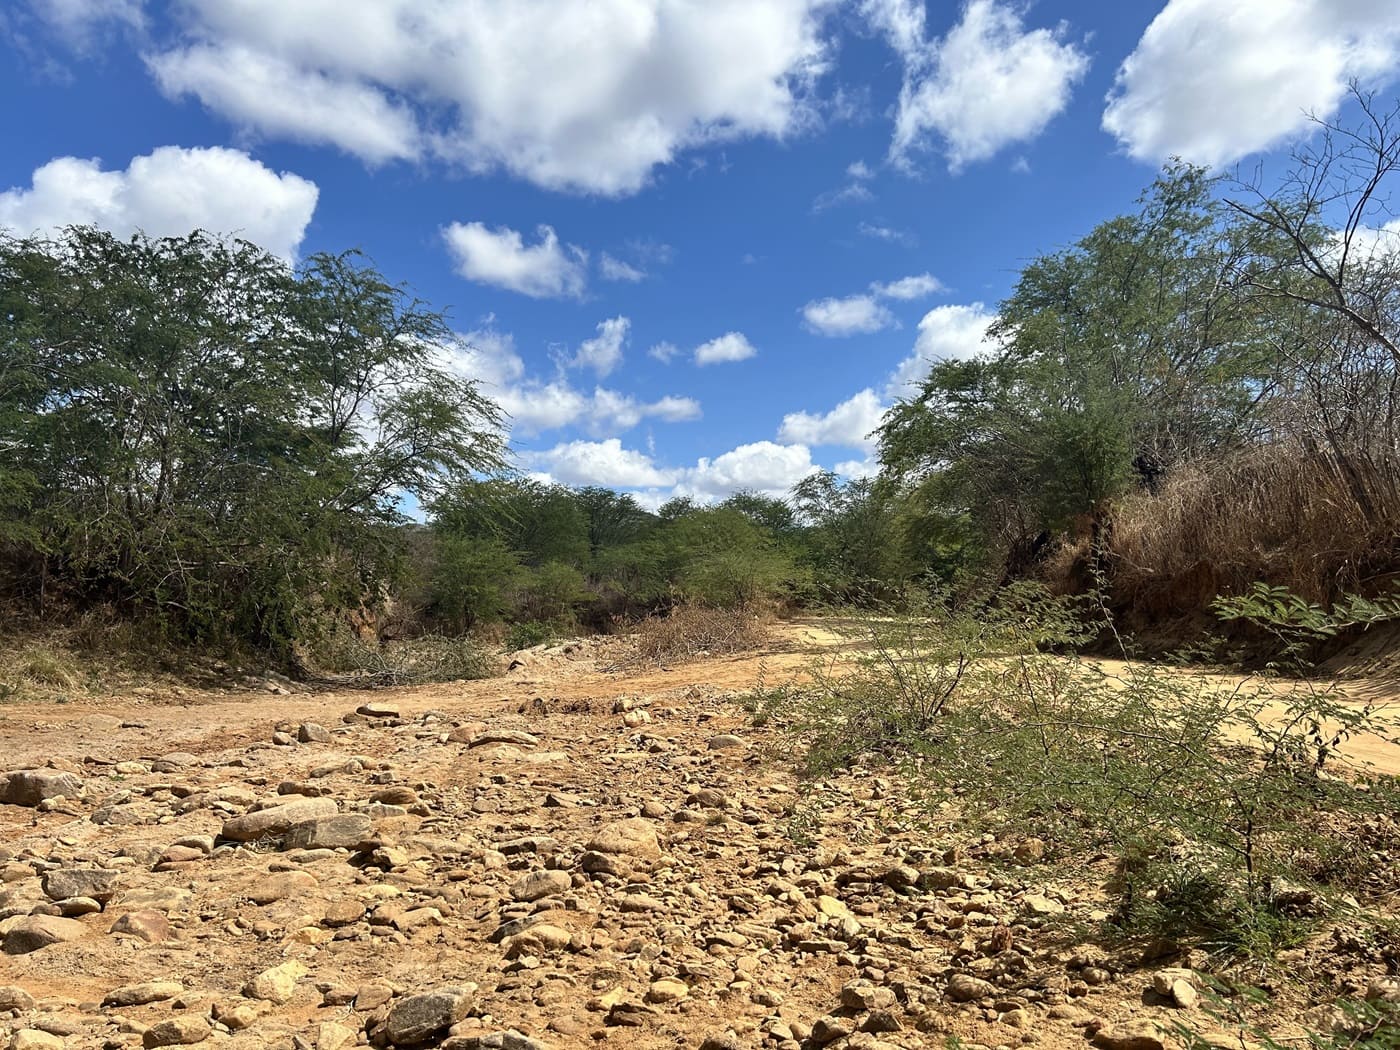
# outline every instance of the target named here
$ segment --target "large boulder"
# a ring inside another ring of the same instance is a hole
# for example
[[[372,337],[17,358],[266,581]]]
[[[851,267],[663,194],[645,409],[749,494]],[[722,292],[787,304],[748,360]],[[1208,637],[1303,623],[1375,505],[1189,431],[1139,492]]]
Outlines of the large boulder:
[[[0,803],[29,807],[35,807],[45,800],[61,796],[69,798],[81,795],[83,788],[82,780],[70,773],[44,769],[29,769],[0,774]]]
[[[51,900],[58,901],[74,898],[89,898],[103,904],[109,902],[116,892],[119,874],[116,870],[96,868],[60,868],[45,873],[42,882],[43,891]]]
[[[384,1030],[387,1041],[396,1046],[414,1046],[423,1044],[447,1031],[451,1026],[465,1017],[474,1000],[475,986],[441,988],[430,992],[409,996],[396,1003],[389,1013]]]
[[[345,848],[355,850],[368,847],[375,841],[374,829],[370,818],[362,814],[342,814],[323,818],[299,822],[289,828],[284,838],[283,845],[285,849]]]
[[[38,916],[26,916],[4,930],[3,953],[10,955],[27,954],[55,944],[77,940],[87,935],[87,928],[77,920],[54,916],[42,915]]]
[[[295,825],[305,822],[335,816],[338,811],[336,801],[328,798],[305,798],[258,810],[229,820],[224,823],[221,833],[223,839],[239,842],[252,842],[267,836],[282,835]]]

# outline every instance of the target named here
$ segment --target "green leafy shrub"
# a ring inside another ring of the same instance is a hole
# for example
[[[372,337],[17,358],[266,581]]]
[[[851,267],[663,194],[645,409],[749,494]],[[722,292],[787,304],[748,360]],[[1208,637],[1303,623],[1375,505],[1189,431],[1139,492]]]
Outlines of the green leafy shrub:
[[[808,764],[820,772],[873,756],[902,765],[940,798],[957,798],[962,819],[972,828],[1029,830],[1063,850],[1118,858],[1116,929],[1120,935],[1145,938],[1175,937],[1230,952],[1263,956],[1298,939],[1332,907],[1327,888],[1308,883],[1309,861],[1329,852],[1334,814],[1386,814],[1400,799],[1394,778],[1373,776],[1346,759],[1345,742],[1355,733],[1386,731],[1377,713],[1311,681],[1232,683],[1167,664],[1102,663],[1046,650],[1082,639],[1086,626],[1066,603],[1022,590],[980,607],[959,609],[943,603],[914,616],[870,617],[864,626],[870,649],[853,661],[816,670],[811,687],[796,694],[781,714],[805,742]]]

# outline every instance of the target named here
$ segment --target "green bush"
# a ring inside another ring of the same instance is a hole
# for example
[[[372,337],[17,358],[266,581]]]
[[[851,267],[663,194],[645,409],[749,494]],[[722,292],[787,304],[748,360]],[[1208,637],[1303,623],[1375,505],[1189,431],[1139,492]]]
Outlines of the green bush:
[[[1383,729],[1373,711],[1343,703],[1335,691],[1308,681],[1263,680],[1235,687],[1172,665],[1128,662],[1106,668],[1076,655],[1047,651],[1073,643],[1094,627],[1063,602],[1021,589],[981,607],[958,609],[944,603],[915,614],[865,619],[869,651],[850,664],[816,672],[813,686],[790,697],[781,715],[805,741],[810,767],[823,772],[872,755],[900,765],[939,798],[957,799],[962,820],[976,830],[1028,829],[1064,852],[1107,853],[1118,859],[1116,933],[1136,938],[1177,937],[1229,952],[1258,955],[1295,942],[1331,907],[1331,889],[1308,884],[1311,860],[1327,852],[1336,815],[1392,812],[1400,797],[1394,778],[1373,776],[1347,762],[1339,750],[1349,734]]]

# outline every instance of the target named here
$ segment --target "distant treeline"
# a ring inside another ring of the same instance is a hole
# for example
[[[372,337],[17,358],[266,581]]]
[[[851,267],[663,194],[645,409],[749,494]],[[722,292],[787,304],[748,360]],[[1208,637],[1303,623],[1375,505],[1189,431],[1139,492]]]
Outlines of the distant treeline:
[[[294,269],[249,244],[205,236],[150,241],[76,227],[56,239],[0,238],[0,599],[45,615],[99,606],[188,642],[228,641],[284,651],[356,609],[399,631],[467,632],[506,622],[524,639],[578,626],[604,627],[681,603],[748,607],[777,602],[888,601],[916,588],[993,588],[1013,577],[1038,576],[1060,590],[1100,589],[1137,624],[1203,612],[1213,598],[1265,580],[1326,604],[1342,593],[1386,590],[1400,569],[1400,232],[1387,203],[1400,162],[1398,120],[1359,96],[1360,124],[1322,128],[1272,189],[1174,163],[1145,192],[1136,211],[1101,224],[1076,244],[1027,264],[978,358],[937,362],[877,431],[880,475],[852,481],[817,472],[782,499],[744,492],[710,507],[675,499],[652,514],[625,493],[541,485],[510,473],[499,409],[448,365],[454,337],[443,317],[353,254],[313,256]],[[401,514],[408,499],[427,510],[426,526]]]

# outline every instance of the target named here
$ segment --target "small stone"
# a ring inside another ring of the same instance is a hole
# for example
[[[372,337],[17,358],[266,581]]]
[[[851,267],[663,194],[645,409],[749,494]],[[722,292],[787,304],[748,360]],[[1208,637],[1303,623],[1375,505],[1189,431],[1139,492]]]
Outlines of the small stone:
[[[9,1050],[63,1050],[66,1044],[62,1037],[44,1031],[33,1029],[22,1029],[14,1033],[9,1045]]]
[[[32,996],[21,987],[12,985],[0,986],[0,1012],[15,1011],[25,1011],[32,1008],[34,1004]]]
[[[475,986],[463,987],[450,987],[410,996],[397,1002],[390,1012],[385,1025],[385,1035],[392,1044],[404,1046],[419,1045],[439,1035],[466,1016],[474,1000]]]
[[[605,825],[594,834],[586,847],[590,851],[601,853],[656,857],[660,855],[660,847],[656,832],[650,822],[642,818],[630,818]]]
[[[78,940],[87,935],[87,927],[77,920],[53,916],[40,915],[25,918],[9,929],[4,938],[3,952],[9,955],[27,954],[55,944],[65,943]]]
[[[674,978],[663,978],[655,981],[649,986],[645,996],[645,1002],[655,1004],[663,1004],[677,1001],[689,995],[689,987],[685,982]]]
[[[299,979],[307,973],[306,967],[298,961],[293,960],[264,971],[250,980],[244,989],[244,994],[250,998],[271,1002],[278,1005],[284,1005],[294,997]]]
[[[1013,853],[1014,859],[1021,864],[1032,864],[1037,863],[1044,859],[1046,852],[1046,843],[1041,838],[1030,838],[1017,845]]]
[[[850,1019],[833,1015],[828,1015],[819,1018],[812,1024],[811,1041],[818,1045],[825,1045],[834,1041],[851,1036],[855,1031],[854,1026]]]
[[[337,928],[351,925],[361,920],[366,915],[366,907],[362,902],[350,899],[342,899],[328,904],[322,921],[326,926]]]
[[[328,798],[315,798],[294,801],[252,812],[225,822],[221,832],[221,838],[239,842],[252,842],[265,836],[282,834],[294,825],[306,821],[335,816],[338,810],[336,802]]]
[[[247,893],[248,899],[259,905],[266,905],[318,888],[319,882],[310,872],[296,870],[273,874],[255,884]]]
[[[744,747],[746,742],[742,737],[732,734],[723,734],[710,738],[707,744],[708,750],[720,750]]]
[[[160,943],[170,939],[172,931],[167,917],[160,912],[150,909],[143,909],[123,915],[115,921],[108,931],[112,934],[121,934],[136,937],[149,943]]]
[[[356,707],[356,714],[367,718],[386,719],[396,719],[400,717],[400,711],[397,706],[384,702],[369,702]]]
[[[146,1030],[142,1038],[143,1047],[149,1048],[196,1044],[208,1039],[212,1033],[211,1025],[204,1017],[196,1015],[186,1015],[164,1021]]]
[[[148,982],[122,986],[111,991],[103,998],[102,1005],[110,1007],[125,1007],[142,1005],[172,999],[185,993],[184,986],[176,982]]]
[[[375,791],[368,800],[372,803],[404,807],[414,805],[420,801],[417,792],[405,785],[394,785]]]
[[[516,901],[529,902],[565,892],[571,888],[572,880],[567,872],[554,870],[540,870],[528,874],[515,881],[511,887],[511,895]]]
[[[947,990],[949,997],[958,1002],[968,1002],[995,994],[995,987],[988,982],[963,973],[958,973],[949,978]]]
[[[302,723],[298,729],[297,738],[300,743],[328,743],[332,741],[332,734],[324,727],[315,723]]]
[[[503,729],[494,729],[480,733],[468,739],[468,748],[475,748],[492,744],[506,744],[519,747],[533,747],[539,745],[539,738],[531,734],[522,731]]]
[[[58,797],[73,798],[82,794],[83,782],[73,774],[49,770],[31,770],[14,771],[0,776],[0,803],[34,808],[44,801]]]
[[[1147,1027],[1120,1030],[1110,1026],[1100,1029],[1093,1037],[1092,1044],[1100,1050],[1166,1050],[1165,1043],[1161,1035],[1155,1028]]]
[[[1042,894],[1029,894],[1024,897],[1022,902],[1028,912],[1037,916],[1047,916],[1065,913],[1064,905]]]
[[[319,1025],[317,1032],[316,1050],[343,1050],[347,1047],[354,1046],[358,1037],[358,1031],[348,1026],[334,1022],[324,1022]]]
[[[283,842],[284,849],[334,849],[341,848],[356,850],[367,848],[375,841],[373,825],[369,817],[361,814],[342,814],[334,816],[305,821],[293,825],[287,830]]]
[[[102,904],[96,900],[88,897],[75,897],[55,901],[54,906],[63,917],[76,918],[84,915],[96,913],[102,911]]]
[[[87,898],[106,903],[116,894],[119,872],[113,870],[94,868],[63,868],[48,872],[43,876],[42,885],[44,893],[52,900],[58,901],[73,898]]]

